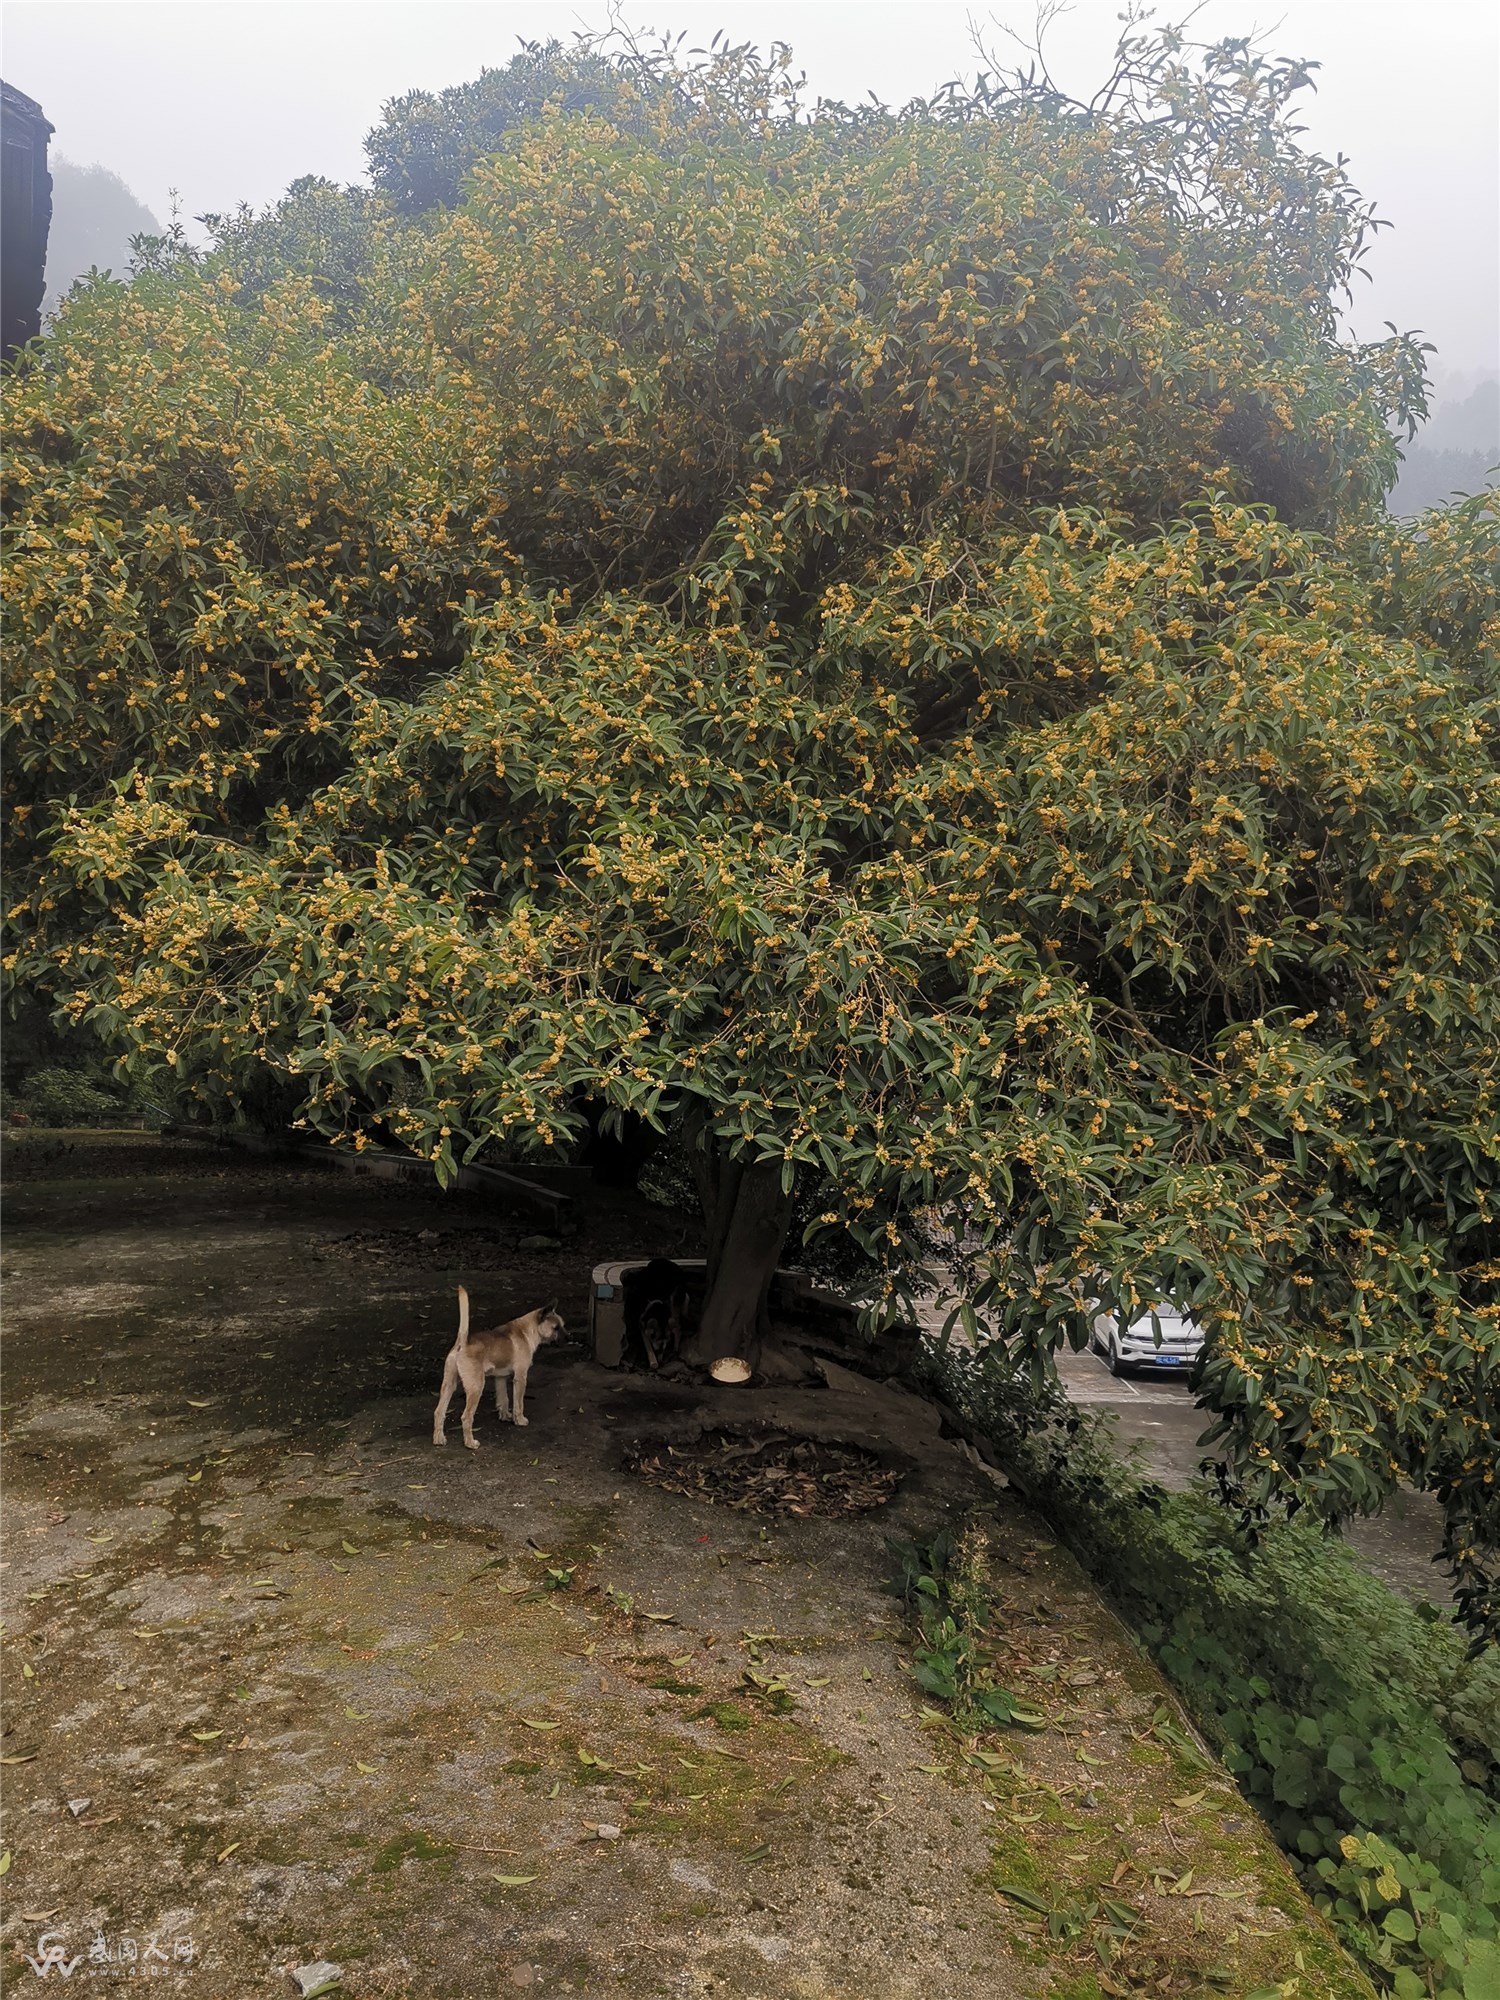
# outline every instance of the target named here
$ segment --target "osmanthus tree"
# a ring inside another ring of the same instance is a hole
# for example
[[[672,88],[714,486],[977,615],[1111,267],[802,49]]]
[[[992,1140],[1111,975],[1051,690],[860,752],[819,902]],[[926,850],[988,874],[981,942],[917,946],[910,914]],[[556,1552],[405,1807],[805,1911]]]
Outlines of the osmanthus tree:
[[[1482,499],[1407,532],[1378,511],[1423,380],[1411,343],[1342,344],[1334,314],[1371,222],[1340,170],[1299,150],[1288,104],[1305,75],[1245,48],[1131,33],[1113,83],[1091,107],[1014,79],[891,112],[799,107],[782,64],[721,47],[697,69],[588,51],[588,102],[526,100],[446,208],[302,186],[273,218],[230,228],[218,253],[81,293],[9,388],[11,975],[152,1066],[223,1098],[268,1064],[331,1135],[395,1135],[445,1171],[494,1140],[566,1147],[592,1105],[674,1131],[700,1181],[711,1261],[698,1355],[757,1354],[796,1191],[823,1190],[817,1227],[850,1232],[878,1264],[883,1310],[910,1303],[932,1214],[962,1225],[966,1327],[1036,1366],[1084,1332],[1090,1299],[1133,1311],[1172,1296],[1209,1329],[1201,1380],[1245,1501],[1371,1510],[1404,1478],[1438,1495],[1468,1616],[1495,1619],[1497,1018],[1496,525]]]

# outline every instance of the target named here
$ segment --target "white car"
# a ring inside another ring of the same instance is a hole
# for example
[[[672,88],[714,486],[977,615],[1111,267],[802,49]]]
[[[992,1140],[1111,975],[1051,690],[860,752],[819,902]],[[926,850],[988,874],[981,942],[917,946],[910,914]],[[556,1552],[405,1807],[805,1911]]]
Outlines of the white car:
[[[1204,1345],[1204,1332],[1192,1318],[1171,1303],[1163,1303],[1122,1327],[1118,1316],[1102,1312],[1093,1320],[1092,1347],[1104,1358],[1112,1374],[1118,1377],[1138,1368],[1186,1371],[1197,1359]]]

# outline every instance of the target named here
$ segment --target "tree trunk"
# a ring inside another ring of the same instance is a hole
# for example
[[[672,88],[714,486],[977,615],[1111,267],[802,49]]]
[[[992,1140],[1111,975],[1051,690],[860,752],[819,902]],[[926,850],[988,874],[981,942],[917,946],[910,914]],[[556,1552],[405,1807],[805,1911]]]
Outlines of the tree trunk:
[[[689,1145],[707,1226],[707,1287],[699,1328],[683,1348],[686,1360],[705,1367],[721,1357],[738,1356],[758,1368],[768,1329],[767,1297],[782,1253],[791,1217],[793,1194],[782,1192],[780,1162],[748,1163],[732,1160],[712,1148],[712,1136],[703,1132],[703,1146]]]

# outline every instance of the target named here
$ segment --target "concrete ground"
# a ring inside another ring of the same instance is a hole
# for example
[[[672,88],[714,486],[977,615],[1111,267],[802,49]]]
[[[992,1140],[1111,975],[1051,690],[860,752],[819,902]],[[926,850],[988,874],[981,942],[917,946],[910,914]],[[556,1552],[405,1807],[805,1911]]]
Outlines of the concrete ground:
[[[4,1398],[5,1915],[0,1935],[8,1991],[50,1965],[104,1978],[151,1977],[190,2000],[331,1990],[354,2000],[457,2000],[519,1993],[733,2000],[1180,2000],[1210,1992],[1236,2000],[1370,2000],[1256,1819],[1201,1749],[1161,1679],[1034,1514],[941,1433],[932,1409],[901,1389],[833,1368],[820,1388],[719,1390],[596,1369],[577,1347],[543,1350],[521,1432],[481,1410],[478,1453],[430,1445],[431,1408],[461,1276],[485,1322],[559,1295],[571,1325],[582,1325],[591,1266],[609,1256],[688,1249],[681,1222],[619,1196],[589,1202],[577,1238],[563,1243],[493,1205],[129,1136],[56,1142],[37,1134],[9,1151]],[[688,1441],[724,1421],[857,1444],[900,1475],[891,1504],[853,1518],[756,1516],[645,1484],[627,1469],[634,1441]],[[969,1525],[986,1535],[993,1673],[1036,1706],[1042,1726],[965,1735],[921,1686],[885,1540]]]
[[[1121,1449],[1139,1448],[1144,1466],[1162,1484],[1174,1490],[1188,1487],[1208,1451],[1200,1442],[1209,1420],[1196,1406],[1186,1380],[1164,1371],[1115,1378],[1097,1353],[1062,1354],[1058,1371],[1070,1398],[1081,1406],[1107,1412]],[[1448,1603],[1452,1590],[1443,1570],[1434,1561],[1442,1533],[1441,1512],[1429,1495],[1402,1489],[1380,1516],[1348,1522],[1344,1538],[1371,1572],[1415,1602]]]

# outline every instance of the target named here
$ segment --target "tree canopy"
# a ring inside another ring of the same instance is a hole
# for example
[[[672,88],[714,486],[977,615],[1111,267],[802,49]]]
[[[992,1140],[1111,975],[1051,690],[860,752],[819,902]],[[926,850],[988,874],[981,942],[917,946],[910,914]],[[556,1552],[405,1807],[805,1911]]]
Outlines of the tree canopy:
[[[395,106],[372,143],[376,196],[302,183],[274,215],[227,224],[220,246],[75,295],[8,395],[10,976],[206,1095],[234,1099],[268,1065],[331,1135],[393,1135],[446,1170],[495,1140],[564,1147],[598,1105],[675,1131],[698,1173],[711,1249],[705,1340],[753,1352],[799,1182],[878,1265],[883,1309],[910,1303],[935,1215],[954,1228],[967,1331],[1038,1367],[1102,1305],[1185,1304],[1209,1330],[1202,1380],[1241,1504],[1373,1509],[1405,1478],[1437,1494],[1467,1615],[1495,1620],[1497,1296],[1496,522],[1483,498],[1410,527],[1383,520],[1399,429],[1425,407],[1414,342],[1345,343],[1335,313],[1372,223],[1343,170],[1300,149],[1291,106],[1307,72],[1247,47],[1131,30],[1110,85],[1082,106],[1035,78],[986,78],[899,111],[801,105],[784,58],[535,52],[458,103]],[[443,170],[417,185],[412,119]]]

